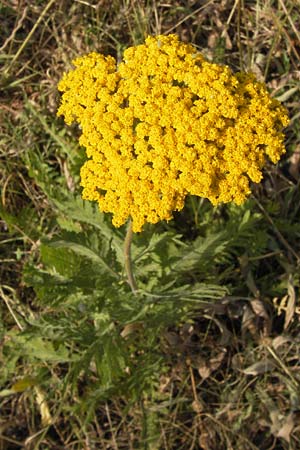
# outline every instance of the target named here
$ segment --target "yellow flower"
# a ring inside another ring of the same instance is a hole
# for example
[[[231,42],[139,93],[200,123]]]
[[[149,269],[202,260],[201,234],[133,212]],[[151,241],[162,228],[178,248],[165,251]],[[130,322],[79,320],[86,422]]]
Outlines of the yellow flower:
[[[81,170],[82,197],[97,202],[101,211],[113,213],[113,224],[118,227],[131,218],[134,232],[140,231],[146,222],[153,223],[171,219],[173,211],[183,209],[186,195],[190,194],[208,198],[214,204],[232,201],[240,205],[250,193],[249,181],[257,182],[261,180],[266,157],[275,163],[285,151],[281,129],[289,123],[286,109],[276,100],[271,98],[264,84],[258,82],[252,74],[238,73],[234,75],[228,67],[210,63],[191,46],[181,42],[176,35],[148,37],[143,45],[129,48],[125,51],[123,60],[118,66],[112,57],[94,53],[78,58],[73,62],[76,68],[63,76],[57,88],[64,93],[57,115],[64,115],[66,123],[78,122],[82,131],[79,143],[86,148],[87,160]]]

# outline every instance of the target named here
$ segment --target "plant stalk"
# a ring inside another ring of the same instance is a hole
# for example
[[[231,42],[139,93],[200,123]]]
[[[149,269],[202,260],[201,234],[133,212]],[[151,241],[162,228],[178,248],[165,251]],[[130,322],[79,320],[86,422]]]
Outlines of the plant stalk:
[[[131,246],[133,234],[132,227],[132,221],[133,220],[129,219],[127,231],[125,238],[124,247],[125,270],[127,276],[127,280],[133,293],[136,295],[138,289],[136,283],[133,272],[131,254]]]

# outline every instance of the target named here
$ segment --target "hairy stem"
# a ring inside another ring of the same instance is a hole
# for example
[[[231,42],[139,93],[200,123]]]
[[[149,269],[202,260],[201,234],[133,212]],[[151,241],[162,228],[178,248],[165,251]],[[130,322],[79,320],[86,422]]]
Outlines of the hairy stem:
[[[133,293],[136,294],[137,290],[137,287],[133,272],[132,266],[131,251],[131,246],[133,234],[132,227],[132,223],[131,219],[129,219],[127,231],[124,244],[125,269],[127,275],[127,279],[128,283],[130,286]]]

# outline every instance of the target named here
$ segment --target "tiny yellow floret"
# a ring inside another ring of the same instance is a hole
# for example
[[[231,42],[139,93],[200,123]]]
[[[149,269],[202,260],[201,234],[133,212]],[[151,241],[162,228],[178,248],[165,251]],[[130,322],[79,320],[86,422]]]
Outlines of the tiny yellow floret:
[[[238,73],[234,75],[229,67],[210,63],[191,45],[181,42],[176,35],[147,37],[144,44],[129,48],[124,53],[123,61],[117,65],[113,57],[92,53],[74,60],[75,69],[65,74],[57,87],[63,93],[58,115],[63,115],[67,124],[77,121],[81,129],[80,144],[86,148],[87,160],[81,169],[82,195],[84,199],[98,202],[101,211],[113,213],[113,223],[117,228],[131,218],[134,232],[141,231],[144,224],[171,219],[173,211],[183,209],[185,197],[189,194],[207,198],[215,205],[221,202],[243,203],[250,192],[249,181],[260,183],[266,156],[275,164],[285,151],[282,130],[289,122],[286,110],[277,100],[271,98],[264,84],[257,81],[252,74]]]

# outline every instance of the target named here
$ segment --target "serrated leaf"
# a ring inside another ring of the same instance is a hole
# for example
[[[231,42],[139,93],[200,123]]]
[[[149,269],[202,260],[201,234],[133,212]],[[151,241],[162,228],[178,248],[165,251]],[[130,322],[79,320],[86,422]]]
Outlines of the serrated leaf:
[[[54,287],[65,286],[70,283],[70,279],[60,275],[59,273],[51,273],[51,269],[50,272],[27,264],[23,271],[23,275],[25,283],[30,286],[37,287],[42,287],[50,289]]]
[[[106,273],[111,274],[109,275],[119,280],[118,274],[106,263],[107,262],[92,250],[83,245],[74,242],[62,240],[58,240],[60,241],[56,241],[48,243],[48,246],[55,248],[65,248],[73,251],[77,254],[87,258],[104,269]]]
[[[101,378],[101,383],[104,387],[108,387],[114,382],[120,378],[124,374],[124,370],[126,366],[126,361],[122,351],[122,347],[120,339],[115,336],[115,340],[108,336],[103,343],[103,351],[102,355],[98,354],[95,355],[95,360],[98,372]]]
[[[118,236],[117,231],[109,227],[105,221],[104,216],[95,206],[93,203],[81,199],[81,197],[74,197],[61,201],[54,199],[54,203],[63,214],[70,219],[72,219],[80,223],[86,223],[96,228],[106,238],[107,242],[111,242],[112,247],[116,253],[117,258],[120,264],[124,265],[124,259],[123,240]]]
[[[67,279],[72,277],[76,277],[79,272],[81,268],[80,259],[76,254],[69,249],[64,247],[60,248],[60,247],[57,248],[52,245],[51,246],[51,242],[42,243],[40,247],[40,251],[42,258],[43,264],[48,268],[48,273],[52,274],[56,279],[59,275]]]
[[[211,284],[199,283],[192,287],[188,286],[183,286],[180,288],[181,292],[180,298],[181,301],[184,301],[192,304],[196,307],[200,308],[202,303],[205,307],[207,302],[208,301],[214,301],[218,300],[222,298],[226,295],[228,295],[228,289],[224,286],[220,286]]]
[[[56,363],[71,361],[72,359],[69,355],[67,348],[61,345],[56,349],[54,348],[54,344],[50,341],[45,340],[38,336],[33,336],[19,335],[15,337],[15,343],[21,345],[23,355],[32,358],[36,358],[40,360],[45,361]]]
[[[115,325],[112,320],[109,314],[105,312],[97,313],[97,312],[93,314],[93,319],[95,328],[98,332],[97,333],[98,336],[103,336],[107,334],[112,332],[115,328]]]
[[[132,251],[133,257],[134,262],[139,262],[144,259],[151,254],[155,253],[159,254],[162,247],[165,242],[168,241],[168,244],[172,239],[177,238],[179,238],[179,235],[175,236],[173,236],[173,234],[169,232],[165,232],[163,233],[153,233],[150,238],[145,248],[144,249],[143,247],[142,252],[138,247]]]
[[[228,238],[226,233],[221,232],[219,233],[212,234],[204,238],[203,237],[199,237],[194,241],[193,245],[189,247],[184,251],[183,250],[182,256],[178,262],[174,266],[175,269],[181,271],[189,271],[196,267],[206,266],[208,263],[212,263],[213,259],[223,253],[228,243]]]
[[[78,233],[82,231],[82,228],[79,222],[74,221],[62,216],[61,216],[57,218],[57,221],[59,225],[61,228],[70,232],[73,232]]]

